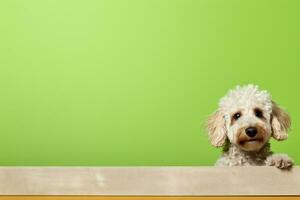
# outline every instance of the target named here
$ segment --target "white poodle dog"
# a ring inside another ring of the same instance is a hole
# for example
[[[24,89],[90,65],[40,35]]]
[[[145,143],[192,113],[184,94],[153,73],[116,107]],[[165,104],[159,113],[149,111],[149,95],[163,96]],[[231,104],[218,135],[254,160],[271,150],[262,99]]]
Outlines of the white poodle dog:
[[[263,166],[261,165],[274,166],[283,169],[289,168],[293,165],[293,161],[285,154],[273,154],[270,149],[269,139],[272,137],[279,141],[287,139],[288,135],[287,133],[291,123],[289,115],[273,101],[267,91],[258,90],[258,86],[251,85],[247,85],[242,87],[238,86],[234,90],[230,90],[227,95],[220,100],[219,105],[219,109],[207,120],[207,127],[211,144],[216,147],[223,147],[223,154],[220,159],[217,160],[216,165],[219,166],[246,166],[252,165]]]

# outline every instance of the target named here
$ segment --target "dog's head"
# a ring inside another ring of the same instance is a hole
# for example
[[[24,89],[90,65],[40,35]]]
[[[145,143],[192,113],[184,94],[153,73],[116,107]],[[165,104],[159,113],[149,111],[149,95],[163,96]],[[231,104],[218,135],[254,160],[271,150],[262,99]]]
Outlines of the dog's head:
[[[241,87],[237,86],[234,90],[229,91],[227,95],[220,100],[219,107],[217,111],[207,120],[207,127],[211,144],[217,147],[223,146],[227,138],[232,144],[234,144],[246,151],[259,151],[270,138],[272,136],[277,140],[282,140],[286,139],[288,135],[287,132],[291,123],[289,115],[274,102],[267,91],[259,90],[257,86],[251,85]]]

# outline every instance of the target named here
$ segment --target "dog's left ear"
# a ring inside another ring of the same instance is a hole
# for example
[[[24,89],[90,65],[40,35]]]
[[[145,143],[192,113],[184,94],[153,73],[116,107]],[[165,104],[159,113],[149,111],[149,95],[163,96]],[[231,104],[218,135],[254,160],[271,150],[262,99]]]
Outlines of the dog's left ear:
[[[271,124],[273,132],[272,136],[277,140],[279,141],[287,139],[288,135],[288,131],[291,125],[291,121],[290,117],[286,111],[285,111],[281,108],[273,101],[272,102],[272,109],[271,120]]]

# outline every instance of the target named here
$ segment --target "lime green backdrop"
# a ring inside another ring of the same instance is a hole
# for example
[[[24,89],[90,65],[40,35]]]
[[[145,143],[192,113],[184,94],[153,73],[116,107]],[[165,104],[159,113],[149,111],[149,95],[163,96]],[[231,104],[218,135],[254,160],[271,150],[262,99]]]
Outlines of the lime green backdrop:
[[[212,165],[219,155],[221,151],[210,146],[202,125],[209,114],[215,110],[219,99],[231,88],[238,84],[254,83],[271,92],[273,99],[288,110],[293,119],[292,130],[289,139],[283,142],[272,141],[273,151],[287,153],[300,164],[299,142],[300,116],[299,98],[300,86],[299,70],[300,64],[300,1],[294,0],[99,0],[2,0],[0,7],[0,165],[60,165],[105,166]]]

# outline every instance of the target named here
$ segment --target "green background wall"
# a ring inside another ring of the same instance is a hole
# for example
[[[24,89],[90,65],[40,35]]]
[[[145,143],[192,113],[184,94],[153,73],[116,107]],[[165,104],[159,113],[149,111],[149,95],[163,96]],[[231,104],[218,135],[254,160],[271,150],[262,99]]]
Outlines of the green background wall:
[[[289,139],[283,142],[272,141],[273,151],[288,153],[299,165],[300,117],[299,94],[300,90],[299,65],[300,39],[300,1],[293,0],[98,0],[2,0],[0,6],[0,165],[97,165],[101,166],[212,165],[219,155],[221,150],[211,147],[202,126],[207,116],[215,110],[219,99],[231,88],[238,84],[254,83],[271,92],[273,99],[287,109],[292,116],[293,124]]]

